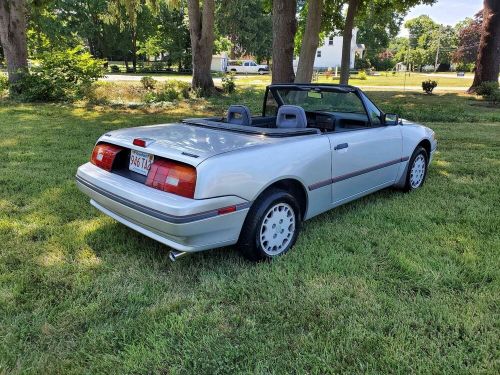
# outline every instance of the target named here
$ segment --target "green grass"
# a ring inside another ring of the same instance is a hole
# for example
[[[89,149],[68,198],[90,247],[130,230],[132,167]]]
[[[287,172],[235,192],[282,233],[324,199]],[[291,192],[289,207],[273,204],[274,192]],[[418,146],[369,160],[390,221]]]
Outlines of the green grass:
[[[254,111],[260,107],[261,90],[239,91],[234,97],[192,101],[170,109],[126,110],[45,104],[34,105],[0,102],[0,309],[0,373],[197,373],[284,373],[403,373],[498,374],[500,370],[500,274],[500,110],[465,96],[449,94],[431,96],[372,91],[370,95],[386,109],[399,110],[406,117],[424,122],[436,131],[440,146],[424,188],[410,195],[387,189],[307,221],[296,246],[289,254],[272,263],[252,264],[242,259],[233,247],[192,255],[173,264],[167,260],[168,248],[124,227],[93,209],[74,185],[75,168],[88,160],[94,140],[109,129],[170,121],[194,114],[219,114],[231,102],[248,102]]]

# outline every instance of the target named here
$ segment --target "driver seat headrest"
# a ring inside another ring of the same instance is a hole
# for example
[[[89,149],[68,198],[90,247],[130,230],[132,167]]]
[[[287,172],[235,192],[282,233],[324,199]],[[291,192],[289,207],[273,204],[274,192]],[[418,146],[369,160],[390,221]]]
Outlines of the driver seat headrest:
[[[227,122],[232,124],[250,126],[252,122],[251,118],[251,114],[249,108],[243,105],[231,105],[228,110],[227,115]]]

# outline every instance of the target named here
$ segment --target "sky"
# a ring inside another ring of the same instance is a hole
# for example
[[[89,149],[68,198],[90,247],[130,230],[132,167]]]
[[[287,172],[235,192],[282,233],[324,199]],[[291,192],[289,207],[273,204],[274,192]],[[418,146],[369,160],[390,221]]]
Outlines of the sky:
[[[453,25],[467,17],[471,17],[480,10],[482,9],[483,0],[438,0],[433,6],[423,5],[417,6],[411,9],[407,16],[405,17],[405,21],[409,19],[417,17],[421,15],[429,15],[436,23],[447,25]],[[399,35],[402,36],[408,36],[408,32],[403,26]]]

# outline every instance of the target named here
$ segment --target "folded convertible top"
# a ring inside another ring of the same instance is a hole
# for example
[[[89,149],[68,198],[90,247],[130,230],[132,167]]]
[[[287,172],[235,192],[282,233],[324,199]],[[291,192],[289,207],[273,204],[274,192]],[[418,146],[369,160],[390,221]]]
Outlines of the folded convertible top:
[[[286,129],[272,128],[263,128],[251,126],[226,123],[221,122],[223,118],[190,118],[182,120],[183,123],[195,126],[199,126],[227,131],[259,135],[278,138],[308,135],[321,134],[320,129],[308,128],[300,128],[295,129],[291,128]]]

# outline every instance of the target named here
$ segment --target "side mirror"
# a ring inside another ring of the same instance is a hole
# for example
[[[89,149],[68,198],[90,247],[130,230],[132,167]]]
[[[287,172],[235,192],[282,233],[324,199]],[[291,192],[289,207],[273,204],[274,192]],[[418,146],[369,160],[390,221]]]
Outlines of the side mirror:
[[[399,116],[398,114],[385,113],[382,117],[382,123],[385,125],[398,125],[400,121]]]

